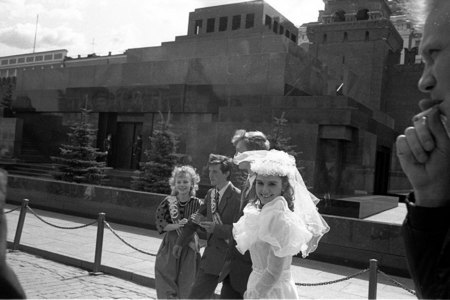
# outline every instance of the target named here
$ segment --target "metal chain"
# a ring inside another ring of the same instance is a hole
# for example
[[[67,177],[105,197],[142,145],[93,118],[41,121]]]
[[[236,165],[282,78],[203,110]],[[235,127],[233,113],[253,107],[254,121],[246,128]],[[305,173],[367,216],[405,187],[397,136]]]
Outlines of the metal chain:
[[[17,207],[8,211],[4,212],[4,214],[7,214],[17,210],[21,208],[20,206],[18,207]]]
[[[94,221],[90,223],[84,225],[72,227],[68,227],[55,225],[50,223],[46,221],[35,213],[27,204],[27,208],[33,215],[46,224],[60,229],[80,229],[97,223],[97,221]]]
[[[390,277],[386,274],[380,270],[377,270],[378,272],[390,281],[399,287],[414,295],[416,295],[416,292],[413,290],[406,287],[402,284],[394,279]]]
[[[325,282],[313,283],[295,283],[295,285],[300,286],[317,286],[328,285],[348,280],[363,274],[369,271],[369,268],[367,268],[349,276],[335,280]],[[39,216],[27,205],[27,209],[36,217],[43,222],[51,226],[62,229],[78,229],[82,228],[87,227],[98,222],[96,221],[83,225],[74,227],[67,227],[55,225],[48,222],[43,219]],[[109,230],[120,240],[125,244],[135,250],[144,254],[152,256],[156,256],[156,254],[144,251],[137,248],[126,241],[116,233],[116,232],[110,225],[106,220],[104,223]],[[404,286],[404,285],[390,277],[379,269],[376,271],[378,272],[390,281],[399,287],[414,295],[416,295],[415,291]],[[17,207],[9,211],[3,213],[5,214],[10,213],[21,208]]]
[[[315,286],[328,285],[351,279],[364,273],[370,270],[368,268],[364,270],[362,270],[352,275],[339,279],[331,281],[326,282],[314,283],[295,283],[296,285],[301,286]]]
[[[111,227],[107,221],[104,221],[105,224],[108,229],[120,240],[125,244],[135,250],[144,254],[152,256],[156,256],[156,254],[144,251],[137,248],[127,242],[115,232],[113,228]]]

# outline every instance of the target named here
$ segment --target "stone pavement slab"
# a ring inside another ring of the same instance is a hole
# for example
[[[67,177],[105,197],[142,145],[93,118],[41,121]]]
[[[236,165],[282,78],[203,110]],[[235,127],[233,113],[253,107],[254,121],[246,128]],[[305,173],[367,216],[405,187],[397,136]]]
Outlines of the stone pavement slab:
[[[61,299],[65,298],[76,299],[96,298],[107,299],[119,298],[126,299],[156,299],[156,291],[151,288],[136,284],[132,282],[108,275],[90,276],[88,272],[79,268],[69,266],[26,253],[19,251],[7,253],[7,261],[18,277],[26,293],[27,298],[32,299]]]
[[[148,287],[154,287],[154,266],[155,256],[163,237],[153,230],[112,223],[108,222],[115,232],[125,241],[133,246],[136,250],[126,245],[105,226],[102,256],[102,270],[106,273],[141,284]],[[31,253],[60,262],[89,270],[92,270],[95,254],[95,247],[97,226],[93,225],[79,229],[60,229],[46,224],[29,212],[26,216],[20,246],[22,250]],[[368,272],[357,277],[337,283],[317,286],[298,286],[299,295],[303,298],[310,299],[363,299],[368,297]],[[295,257],[292,266],[295,283],[319,283],[337,280],[356,273],[361,270],[333,264]],[[407,291],[395,285],[383,276],[378,276],[377,299],[416,299],[416,297]],[[49,223],[61,226],[72,227],[91,223],[94,220],[74,216],[33,209],[39,216]],[[10,246],[14,239],[17,224],[20,211],[14,211],[6,214],[8,229],[7,239]],[[413,288],[412,279],[393,276],[389,277],[411,289]],[[12,205],[6,205],[5,212],[17,207]],[[148,252],[153,255],[145,254],[140,251]]]

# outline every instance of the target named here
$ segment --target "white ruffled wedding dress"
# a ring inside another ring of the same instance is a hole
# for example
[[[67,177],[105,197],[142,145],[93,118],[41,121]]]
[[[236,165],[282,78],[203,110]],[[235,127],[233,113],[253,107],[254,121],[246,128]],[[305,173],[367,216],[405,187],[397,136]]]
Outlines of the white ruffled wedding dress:
[[[242,254],[249,249],[252,261],[253,269],[248,281],[247,288],[244,298],[298,299],[298,293],[290,269],[292,257],[301,251],[305,251],[313,236],[302,219],[288,208],[286,200],[281,195],[259,209],[252,204],[248,204],[244,209],[244,214],[237,223],[234,223],[233,232],[237,244],[237,248]]]

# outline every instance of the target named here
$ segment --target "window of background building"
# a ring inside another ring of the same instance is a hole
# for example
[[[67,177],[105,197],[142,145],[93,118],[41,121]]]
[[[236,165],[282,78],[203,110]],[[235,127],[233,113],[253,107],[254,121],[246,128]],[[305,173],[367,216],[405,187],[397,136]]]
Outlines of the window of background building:
[[[273,28],[272,27],[272,18],[270,16],[266,15],[265,18],[265,26],[268,26],[269,29]]]
[[[228,17],[220,17],[219,20],[219,31],[225,31],[227,30],[228,22]]]
[[[53,59],[53,55],[52,54],[48,54],[44,56],[44,60],[47,61],[48,60],[52,60]]]
[[[251,14],[247,14],[246,17],[246,21],[245,28],[250,28],[254,26],[254,19],[255,15],[253,13]]]
[[[26,62],[33,62],[34,61],[34,57],[27,57],[26,60]]]
[[[18,59],[12,58],[14,59],[9,59],[9,64],[16,64],[17,60]]]
[[[281,34],[281,36],[284,32],[284,26],[280,25],[279,34]]]
[[[338,10],[333,16],[333,21],[336,22],[344,22],[345,20],[345,11],[341,10]]]
[[[295,34],[291,34],[291,40],[296,43],[297,43],[297,36]]]
[[[343,41],[347,41],[348,39],[348,33],[346,32],[344,32]]]
[[[39,55],[35,57],[35,61],[42,61],[43,60],[43,56],[41,55]]]
[[[18,58],[18,63],[25,63],[25,59],[23,56],[22,58]]]
[[[215,23],[215,19],[213,18],[208,18],[207,21],[207,26],[206,31],[207,33],[212,32],[214,32]]]
[[[241,26],[241,15],[235,15],[234,17],[233,15],[232,24],[232,30],[236,30],[240,28]]]
[[[1,62],[1,65],[7,65],[8,64],[8,60],[4,59],[6,60],[2,60]]]
[[[56,53],[58,54],[54,54],[54,59],[62,59],[63,55],[62,53]]]
[[[358,21],[361,20],[367,20],[369,19],[369,15],[368,14],[369,10],[367,9],[362,9],[358,10],[356,14],[356,18]]]
[[[194,34],[197,35],[201,32],[202,24],[202,20],[197,20],[195,21],[194,30]]]
[[[290,31],[288,30],[285,31],[285,36],[289,38],[290,36]]]
[[[272,29],[274,33],[278,33],[278,28],[279,28],[278,24],[279,25],[278,21],[274,21],[273,23],[273,27]]]

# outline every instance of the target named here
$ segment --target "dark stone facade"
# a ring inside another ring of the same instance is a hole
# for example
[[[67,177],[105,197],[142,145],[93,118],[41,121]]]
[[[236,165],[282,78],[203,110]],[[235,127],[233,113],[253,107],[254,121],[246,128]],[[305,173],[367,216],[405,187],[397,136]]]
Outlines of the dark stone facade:
[[[388,20],[364,20],[359,23],[321,24],[313,25],[310,31],[312,44],[307,52],[296,44],[286,30],[293,26],[264,1],[253,1],[251,6],[246,3],[200,9],[190,15],[188,35],[176,38],[174,42],[163,43],[160,47],[129,49],[123,55],[66,60],[62,68],[18,70],[14,107],[17,112],[16,116],[24,120],[24,139],[32,140],[46,156],[57,153],[59,144],[65,141],[65,134],[73,121],[79,117],[79,108],[86,106],[93,111],[91,120],[98,127],[98,147],[109,133],[113,134],[113,167],[120,169],[132,169],[135,165],[132,156],[132,147],[138,135],[143,135],[143,149],[161,115],[166,116],[170,112],[173,129],[180,137],[179,149],[198,170],[202,170],[210,153],[233,155],[234,150],[230,142],[231,136],[236,129],[270,131],[274,117],[278,117],[284,112],[289,125],[288,132],[301,155],[299,163],[304,167],[305,180],[318,196],[328,193],[340,195],[383,193],[396,188],[388,185],[393,143],[398,132],[397,118],[404,120],[401,109],[417,99],[396,98],[399,91],[394,83],[403,75],[402,71],[393,67],[398,60],[400,47],[399,36]],[[204,27],[197,32],[190,29],[201,23],[206,27],[206,19],[240,14],[245,21],[250,13],[256,15],[253,27],[245,28],[244,21],[239,29],[218,32],[218,20],[212,32],[206,32]],[[344,95],[337,95],[335,86],[344,81]],[[325,33],[327,31],[327,44],[319,42]],[[405,85],[417,75],[413,72],[410,79],[404,79]],[[347,41],[343,41],[344,32],[347,32]]]

